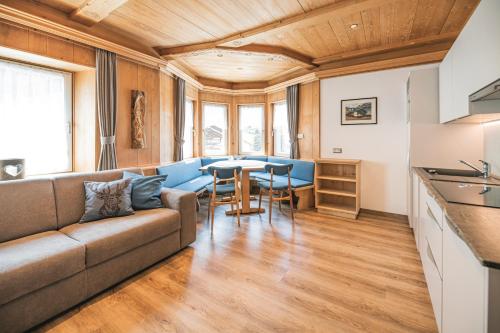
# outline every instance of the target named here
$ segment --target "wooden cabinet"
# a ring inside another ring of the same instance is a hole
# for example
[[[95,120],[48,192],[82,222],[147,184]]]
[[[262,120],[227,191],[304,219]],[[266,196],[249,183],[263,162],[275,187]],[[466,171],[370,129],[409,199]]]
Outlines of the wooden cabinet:
[[[316,161],[315,168],[315,205],[318,211],[329,214],[343,217],[356,218],[360,209],[360,160],[322,159]]]
[[[500,21],[497,16],[500,11],[500,0],[483,0],[479,4],[440,66],[440,123],[449,122],[469,115],[469,104],[468,99],[469,95],[500,78],[500,45],[498,38],[500,31]]]

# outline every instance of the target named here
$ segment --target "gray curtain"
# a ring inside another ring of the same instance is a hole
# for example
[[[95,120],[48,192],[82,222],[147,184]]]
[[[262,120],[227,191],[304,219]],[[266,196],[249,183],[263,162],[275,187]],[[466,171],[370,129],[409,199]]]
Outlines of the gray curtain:
[[[296,159],[300,159],[298,142],[297,135],[298,137],[299,107],[299,85],[298,84],[287,87],[286,91],[286,95],[288,118],[288,125],[290,141],[290,158]]]
[[[100,49],[96,49],[96,78],[97,106],[99,122],[101,147],[98,170],[108,170],[117,168],[117,163],[115,142],[116,124],[116,59],[117,54]]]
[[[184,130],[185,122],[185,80],[179,77],[176,77],[175,84],[175,95],[174,124],[174,161],[179,161],[183,159]]]

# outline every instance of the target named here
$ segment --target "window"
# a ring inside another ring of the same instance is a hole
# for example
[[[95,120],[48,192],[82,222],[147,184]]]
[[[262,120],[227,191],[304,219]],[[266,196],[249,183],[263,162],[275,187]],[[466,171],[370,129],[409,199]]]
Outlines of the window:
[[[287,107],[286,102],[273,103],[273,125],[274,147],[274,155],[284,155],[288,156],[290,153],[290,147],[288,125],[288,120]]]
[[[184,159],[193,157],[193,139],[194,117],[194,101],[186,99],[185,106],[185,116],[184,133],[183,156]]]
[[[203,103],[202,107],[203,111],[202,117],[203,121],[203,154],[207,156],[214,155],[223,155],[227,154],[227,114],[228,108],[226,104]]]
[[[264,154],[264,105],[238,105],[239,125],[239,154]]]
[[[24,158],[26,165],[26,174],[30,175],[72,171],[72,89],[71,74],[7,61],[0,61],[0,158]]]

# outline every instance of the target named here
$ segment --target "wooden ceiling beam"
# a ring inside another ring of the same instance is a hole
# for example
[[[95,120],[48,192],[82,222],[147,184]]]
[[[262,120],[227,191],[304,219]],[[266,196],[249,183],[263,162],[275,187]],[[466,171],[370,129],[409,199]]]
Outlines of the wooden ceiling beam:
[[[162,56],[171,56],[173,55],[211,49],[218,47],[240,48],[249,44],[253,44],[255,40],[271,34],[275,34],[283,30],[289,29],[312,24],[313,19],[315,21],[327,20],[333,16],[346,15],[364,10],[384,4],[389,0],[345,0],[337,2],[306,12],[283,19],[219,39],[214,40],[207,42],[184,45],[173,47],[169,47],[157,48],[158,53]]]
[[[101,21],[105,18],[112,12],[119,7],[126,3],[129,0],[86,0],[80,7],[76,9],[69,15],[71,19],[78,22],[90,27]]]
[[[281,55],[297,61],[306,66],[307,67],[313,67],[317,66],[313,63],[313,59],[310,57],[290,49],[284,47],[271,45],[257,44],[249,44],[237,48],[221,46],[217,46],[216,49],[221,49],[226,50],[246,52],[262,53],[267,54]]]
[[[341,60],[367,56],[405,49],[411,49],[428,46],[435,44],[452,43],[459,34],[455,32],[425,37],[417,39],[405,41],[401,43],[383,45],[366,49],[362,49],[340,53],[323,57],[313,59],[313,63],[317,65],[321,65]]]

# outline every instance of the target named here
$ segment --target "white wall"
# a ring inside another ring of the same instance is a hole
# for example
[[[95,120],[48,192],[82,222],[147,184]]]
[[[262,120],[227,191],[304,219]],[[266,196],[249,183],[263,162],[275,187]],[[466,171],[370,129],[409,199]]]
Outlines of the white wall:
[[[500,122],[496,122],[492,123],[483,125],[484,133],[484,157],[485,161],[491,163],[491,171],[494,176],[500,178]]]
[[[321,115],[321,157],[326,158],[350,158],[362,160],[361,189],[361,208],[400,214],[407,214],[407,183],[408,133],[406,119],[406,81],[411,70],[433,67],[431,66],[412,67],[339,77],[326,79],[321,81]],[[367,97],[378,97],[378,125],[340,125],[340,100],[345,99],[364,98]],[[342,154],[332,154],[332,147],[340,147],[344,150]]]

